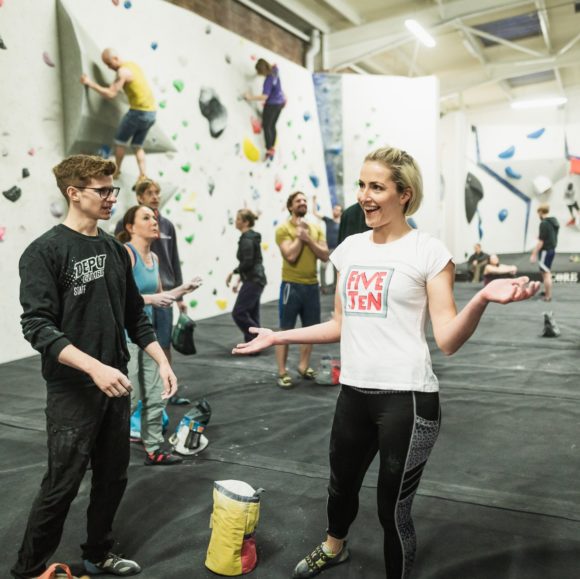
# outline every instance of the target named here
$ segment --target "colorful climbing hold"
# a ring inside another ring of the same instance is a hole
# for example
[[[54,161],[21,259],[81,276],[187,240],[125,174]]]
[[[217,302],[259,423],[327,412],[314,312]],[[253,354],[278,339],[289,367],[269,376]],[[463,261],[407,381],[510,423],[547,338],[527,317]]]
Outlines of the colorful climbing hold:
[[[182,92],[184,88],[184,82],[181,80],[178,79],[173,81],[173,85],[177,92]]]
[[[190,300],[189,305],[191,308],[195,308],[198,304],[198,301],[196,300]]]
[[[61,218],[64,214],[66,207],[64,200],[60,201],[55,201],[51,203],[49,207],[51,215],[56,218]]]
[[[505,168],[505,172],[507,176],[513,179],[519,179],[523,176],[512,168],[512,167],[509,166]]]
[[[498,157],[504,159],[512,158],[515,153],[515,146],[512,146],[498,154]]]
[[[277,178],[276,178],[274,186],[276,192],[280,192],[282,189],[283,185],[281,181]]]
[[[188,162],[181,166],[181,170],[186,173],[188,173],[189,172],[191,168],[191,164]]]
[[[190,235],[185,237],[185,241],[189,244],[191,244],[194,240],[195,237],[194,234],[192,234]]]
[[[303,115],[304,121],[308,122],[310,120],[311,116],[310,112],[306,111],[305,111]]]
[[[227,300],[223,299],[217,299],[215,303],[222,311],[226,309],[227,307]]]
[[[55,65],[54,63],[46,51],[44,51],[42,56],[45,64],[50,67],[55,67]]]
[[[245,138],[243,142],[243,150],[244,154],[249,161],[253,162],[257,162],[260,158],[260,154],[258,149],[249,138]]]
[[[500,222],[504,222],[508,215],[508,210],[504,208],[505,209],[500,210],[498,214],[498,218]]]
[[[6,232],[6,228],[4,227],[0,227],[0,242],[4,241],[4,236]]]
[[[130,0],[126,0],[123,5],[125,9],[130,9],[132,6],[132,2]]]
[[[261,246],[264,251],[267,251],[269,247],[269,244],[267,242],[263,242],[262,241]]]
[[[19,187],[15,185],[9,189],[3,192],[4,197],[10,201],[15,202],[21,197],[22,191]]]
[[[250,120],[251,120],[251,124],[252,128],[254,134],[260,134],[262,130],[262,125],[260,120],[252,116]]]
[[[314,174],[310,174],[309,177],[312,184],[317,189],[320,183],[318,176],[317,176]]]
[[[154,41],[150,43],[152,44],[150,45],[153,50],[157,50],[158,46],[158,43]]]
[[[543,135],[545,131],[545,128],[542,128],[540,129],[528,134],[527,137],[527,138],[532,139],[537,139]]]
[[[158,103],[160,108],[163,109],[165,109],[167,105],[166,101],[164,100],[163,100]]]

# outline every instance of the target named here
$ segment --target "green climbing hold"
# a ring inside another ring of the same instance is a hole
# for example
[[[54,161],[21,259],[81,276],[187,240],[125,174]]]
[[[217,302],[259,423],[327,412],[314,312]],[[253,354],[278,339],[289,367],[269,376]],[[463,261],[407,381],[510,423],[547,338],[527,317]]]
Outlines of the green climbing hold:
[[[181,166],[181,168],[183,172],[187,173],[189,172],[191,168],[191,164],[189,163],[185,163],[185,164]]]
[[[189,244],[191,244],[193,241],[195,237],[194,234],[192,234],[190,235],[185,237],[185,241]]]
[[[189,302],[189,306],[192,308],[194,308],[198,305],[198,301],[196,300],[192,300]]]
[[[184,82],[181,80],[175,80],[174,82],[173,80],[173,85],[177,92],[182,92],[184,88]]]
[[[167,103],[164,100],[159,102],[159,107],[162,109],[166,108]]]

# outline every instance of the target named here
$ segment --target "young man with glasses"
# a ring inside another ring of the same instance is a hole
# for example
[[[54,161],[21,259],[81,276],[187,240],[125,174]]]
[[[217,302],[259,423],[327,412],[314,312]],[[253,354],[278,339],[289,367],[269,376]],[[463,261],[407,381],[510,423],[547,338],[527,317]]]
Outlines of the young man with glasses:
[[[125,93],[129,102],[129,110],[122,119],[115,135],[115,158],[118,175],[127,147],[131,144],[134,150],[139,170],[140,177],[144,177],[146,173],[146,161],[143,146],[148,132],[155,122],[157,106],[155,98],[148,82],[141,68],[135,62],[123,61],[113,48],[106,48],[102,53],[102,61],[107,67],[116,72],[115,82],[108,86],[103,86],[93,81],[85,73],[80,78],[81,83],[108,99],[114,99],[122,89]]]
[[[111,535],[113,520],[127,484],[127,469],[129,462],[129,425],[131,384],[127,377],[128,351],[124,332],[156,361],[164,387],[163,398],[170,398],[177,390],[176,378],[155,336],[149,319],[143,310],[143,301],[135,284],[128,254],[123,245],[97,227],[98,219],[109,219],[120,189],[111,185],[116,165],[99,157],[76,155],[66,159],[53,169],[58,186],[67,201],[68,213],[63,223],[54,227],[29,245],[20,259],[22,322],[24,336],[42,355],[42,372],[47,385],[48,468],[31,510],[18,560],[12,570],[13,578],[26,579],[40,576],[58,546],[69,507],[76,495],[90,460],[92,471],[92,484],[87,515],[87,540],[82,546],[84,565],[89,574],[135,575],[141,570],[138,564],[111,552],[114,542]]]

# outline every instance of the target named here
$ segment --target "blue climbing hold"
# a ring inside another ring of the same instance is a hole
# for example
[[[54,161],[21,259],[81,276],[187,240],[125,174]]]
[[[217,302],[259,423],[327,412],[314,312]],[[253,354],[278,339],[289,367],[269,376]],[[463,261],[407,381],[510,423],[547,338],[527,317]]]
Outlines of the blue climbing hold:
[[[312,184],[315,188],[318,188],[320,182],[318,176],[314,175],[316,174],[311,174],[309,177]]]
[[[515,152],[515,146],[512,146],[498,154],[498,157],[504,159],[512,158]]]
[[[531,133],[527,135],[527,138],[532,139],[537,139],[543,135],[545,131],[545,128],[542,128],[538,130]]]
[[[509,166],[505,168],[505,172],[507,176],[513,179],[519,179],[523,176],[512,168],[512,167]]]
[[[505,209],[500,210],[498,214],[498,218],[500,222],[504,222],[508,215],[508,210],[504,208]]]

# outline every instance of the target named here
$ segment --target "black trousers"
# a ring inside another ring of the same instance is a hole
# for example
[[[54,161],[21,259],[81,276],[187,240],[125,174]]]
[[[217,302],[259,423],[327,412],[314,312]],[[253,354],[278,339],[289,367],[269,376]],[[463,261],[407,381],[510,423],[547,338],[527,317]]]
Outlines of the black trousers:
[[[127,469],[129,462],[129,430],[130,402],[129,397],[109,398],[96,387],[88,387],[66,392],[48,392],[47,399],[48,467],[41,484],[40,490],[33,503],[24,537],[12,575],[21,579],[39,576],[46,568],[46,564],[57,549],[70,506],[76,496],[90,459],[92,470],[92,482],[89,506],[87,512],[87,540],[82,546],[83,558],[98,563],[114,544],[111,534],[113,520],[127,484]]]
[[[411,506],[426,462],[439,432],[440,418],[439,398],[437,393],[364,391],[343,385],[339,395],[330,440],[330,475],[328,506],[328,534],[339,539],[345,539],[358,511],[359,503],[358,496],[366,471],[378,451],[380,458],[377,498],[379,519],[384,530],[384,553],[387,579],[407,579],[410,575],[416,548],[416,537],[411,514]]]
[[[274,147],[276,140],[277,133],[276,130],[276,124],[284,105],[265,105],[263,110],[262,119],[262,123],[264,134],[266,150]]]
[[[257,336],[249,332],[249,327],[260,327],[260,298],[264,288],[263,286],[251,281],[244,281],[238,293],[236,301],[232,312],[232,316],[236,324],[244,334],[244,339],[246,342],[253,339]]]

